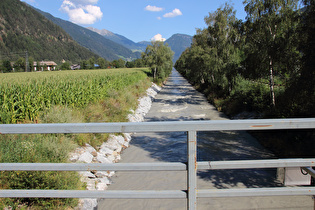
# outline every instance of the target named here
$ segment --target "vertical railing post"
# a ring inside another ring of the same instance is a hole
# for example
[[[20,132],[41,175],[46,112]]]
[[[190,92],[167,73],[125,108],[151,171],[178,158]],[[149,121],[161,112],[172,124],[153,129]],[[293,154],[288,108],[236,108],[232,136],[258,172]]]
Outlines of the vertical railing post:
[[[197,168],[197,157],[196,153],[197,147],[197,137],[196,139],[197,132],[195,131],[188,131],[188,138],[187,153],[188,157],[187,184],[187,194],[188,192],[187,201],[187,206],[189,210],[193,210],[196,209],[197,186],[197,174],[196,176]]]

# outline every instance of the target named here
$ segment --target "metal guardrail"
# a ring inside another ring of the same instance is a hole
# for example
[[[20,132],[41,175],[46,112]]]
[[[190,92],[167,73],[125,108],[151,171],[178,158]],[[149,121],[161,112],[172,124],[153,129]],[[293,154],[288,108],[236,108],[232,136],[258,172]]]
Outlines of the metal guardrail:
[[[69,124],[4,124],[0,125],[0,134],[37,134],[60,133],[134,133],[186,131],[188,135],[187,139],[188,159],[187,163],[176,162],[166,163],[126,163],[104,164],[83,164],[61,163],[0,163],[0,171],[88,171],[92,170],[105,171],[109,170],[118,171],[187,171],[187,190],[183,191],[179,190],[139,191],[125,191],[127,190],[115,191],[111,190],[105,191],[69,190],[0,190],[0,197],[31,197],[54,198],[119,198],[123,199],[132,198],[180,199],[187,198],[187,205],[188,209],[196,209],[196,198],[225,197],[254,196],[293,195],[315,195],[315,187],[293,187],[259,188],[231,189],[197,190],[197,170],[204,169],[216,170],[231,169],[260,168],[300,167],[306,170],[314,176],[314,171],[311,167],[315,167],[315,159],[280,159],[258,160],[218,161],[196,161],[197,141],[197,131],[247,130],[264,130],[287,129],[315,129],[315,118],[305,118],[301,119],[282,119],[260,120],[229,120],[162,122],[120,123],[91,123]]]

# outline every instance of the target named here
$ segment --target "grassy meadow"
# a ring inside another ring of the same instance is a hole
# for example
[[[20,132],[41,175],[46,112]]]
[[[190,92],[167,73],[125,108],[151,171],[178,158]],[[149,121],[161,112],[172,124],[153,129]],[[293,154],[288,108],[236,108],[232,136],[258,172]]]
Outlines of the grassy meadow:
[[[0,74],[0,124],[23,123],[53,123],[120,122],[126,121],[131,109],[135,109],[138,103],[137,99],[144,94],[146,89],[152,84],[148,75],[150,71],[144,67],[139,69],[124,69],[68,71],[17,73]],[[52,162],[57,163],[68,162],[68,154],[77,147],[86,143],[96,147],[101,145],[107,138],[109,134],[47,134],[45,135],[0,135],[0,162]],[[84,184],[80,182],[80,176],[74,172],[10,172],[0,172],[0,189],[85,189]],[[30,199],[0,199],[0,209],[10,205],[13,209],[27,209],[30,205],[33,209],[52,208],[63,209],[72,208],[77,205],[77,199]]]

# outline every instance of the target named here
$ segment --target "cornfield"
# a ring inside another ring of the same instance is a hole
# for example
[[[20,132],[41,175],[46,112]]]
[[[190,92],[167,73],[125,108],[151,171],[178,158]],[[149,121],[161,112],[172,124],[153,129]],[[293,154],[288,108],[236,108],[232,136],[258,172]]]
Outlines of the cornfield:
[[[84,108],[89,104],[108,98],[111,91],[117,91],[127,87],[147,77],[143,70],[135,69],[117,69],[113,70],[100,70],[78,71],[41,72],[25,73],[0,74],[0,123],[5,124],[22,122],[26,120],[32,121],[36,121],[38,116],[41,111],[54,105],[64,105],[71,107]]]

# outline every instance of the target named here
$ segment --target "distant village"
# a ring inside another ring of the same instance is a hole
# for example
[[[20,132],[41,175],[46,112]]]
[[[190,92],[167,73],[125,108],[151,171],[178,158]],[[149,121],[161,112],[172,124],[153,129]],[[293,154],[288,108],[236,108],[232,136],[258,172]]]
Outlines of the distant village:
[[[21,57],[15,61],[4,60],[0,60],[0,73],[17,72],[34,72],[45,71],[68,70],[91,69],[101,69],[118,68],[122,68],[145,67],[144,63],[141,58],[133,61],[126,61],[122,59],[115,60],[110,62],[102,58],[94,59],[96,58],[91,58],[87,60],[83,60],[79,63],[71,64],[63,59],[61,62],[61,65],[59,65],[54,61],[35,61],[34,62],[32,58],[28,59],[27,57]]]
[[[30,71],[35,71],[33,72],[40,71],[51,71],[60,70],[59,68],[58,70],[58,65],[56,62],[52,61],[43,61],[35,62],[34,60],[33,65],[29,65],[29,67],[30,68],[26,69],[26,64],[25,64],[22,66],[15,62],[10,62],[11,67],[11,71],[8,72],[13,72]],[[71,70],[76,70],[81,68],[81,65],[79,64],[72,64],[74,65],[69,65]],[[65,59],[64,61],[63,59],[62,63],[66,63]]]
[[[41,71],[48,70],[48,71],[52,70],[56,70],[57,64],[53,61],[42,61],[38,62],[33,62],[33,71]]]
[[[57,66],[59,66],[53,61],[40,61],[39,63],[37,62],[33,62],[33,71],[52,71],[57,70]],[[73,70],[81,69],[81,65],[79,64],[72,64],[74,65],[70,65],[70,69]],[[67,61],[63,60],[62,63],[64,63]]]

